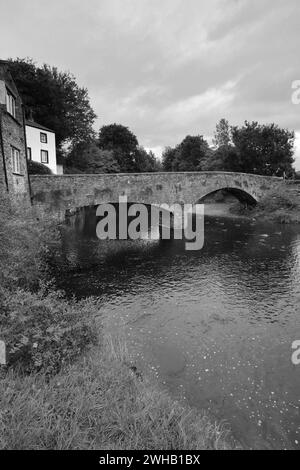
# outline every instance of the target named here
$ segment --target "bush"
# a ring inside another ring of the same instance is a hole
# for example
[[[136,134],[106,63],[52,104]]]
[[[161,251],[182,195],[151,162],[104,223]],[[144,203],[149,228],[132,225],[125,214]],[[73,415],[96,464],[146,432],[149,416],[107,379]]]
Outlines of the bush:
[[[267,193],[261,200],[258,205],[259,210],[269,211],[270,212],[282,209],[292,210],[298,208],[300,203],[295,199],[294,195],[287,190],[279,190],[278,190]]]
[[[58,232],[51,222],[44,223],[38,222],[31,216],[23,216],[21,220],[11,212],[7,201],[0,206],[0,321],[1,339],[7,344],[8,358],[8,366],[18,367],[24,372],[44,371],[47,375],[56,373],[65,362],[77,357],[86,346],[95,340],[90,318],[93,302],[79,303],[66,301],[61,294],[51,292],[51,279],[48,272],[47,258],[49,254],[49,244],[58,240]]]
[[[15,215],[10,211],[8,203],[0,205],[0,285],[12,289],[19,287],[34,290],[38,289],[41,278],[48,279],[48,269],[46,261],[49,251],[49,246],[57,242],[59,238],[59,233],[56,227],[51,221],[43,222],[37,221],[33,216],[24,214],[21,218]]]
[[[28,160],[28,173],[32,175],[52,175],[52,172],[48,167],[41,163],[34,161],[30,160],[29,162]]]
[[[98,309],[94,300],[84,301],[78,303],[64,299],[61,293],[53,292],[48,293],[42,289],[37,293],[31,293],[20,289],[13,292],[1,288],[0,295],[0,319],[1,339],[5,341],[7,350],[7,366],[15,368],[24,373],[43,372],[47,375],[52,375],[58,372],[64,364],[79,356],[89,344],[95,343],[97,339],[91,313]]]
[[[285,189],[279,188],[273,191],[268,192],[258,203],[256,206],[247,206],[239,202],[238,202],[230,207],[230,212],[236,215],[250,216],[262,220],[275,223],[283,224],[300,223],[300,198],[297,197],[294,192],[287,187]]]

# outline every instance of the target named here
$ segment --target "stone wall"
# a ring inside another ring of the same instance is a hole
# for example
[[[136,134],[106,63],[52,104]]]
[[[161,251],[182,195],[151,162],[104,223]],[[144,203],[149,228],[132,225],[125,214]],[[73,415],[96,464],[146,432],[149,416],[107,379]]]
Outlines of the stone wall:
[[[63,221],[66,211],[72,212],[81,207],[95,205],[105,202],[119,202],[119,196],[127,195],[128,202],[140,202],[151,204],[195,203],[207,195],[219,189],[230,189],[239,199],[251,202],[258,201],[266,192],[282,183],[282,180],[278,178],[239,173],[213,172],[183,172],[179,173],[153,173],[119,174],[73,175],[49,176],[51,175],[31,176],[32,200],[36,212],[41,216],[54,215]]]
[[[30,199],[29,182],[27,170],[26,145],[25,130],[23,119],[23,111],[22,102],[8,69],[7,65],[0,61],[0,130],[1,135],[0,140],[0,156],[1,160],[0,167],[0,190],[9,193],[9,199],[12,205],[17,209],[23,210],[30,207]],[[14,117],[6,111],[6,88],[14,95],[16,102],[16,116]],[[12,146],[20,151],[20,163],[21,169],[18,174],[13,171],[12,152]]]

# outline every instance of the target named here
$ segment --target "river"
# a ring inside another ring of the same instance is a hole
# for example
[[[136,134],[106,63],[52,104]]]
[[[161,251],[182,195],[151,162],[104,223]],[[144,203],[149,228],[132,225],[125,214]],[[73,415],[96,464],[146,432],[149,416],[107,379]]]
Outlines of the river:
[[[125,337],[133,361],[140,370],[149,372],[172,396],[209,412],[219,420],[224,420],[243,447],[263,449],[300,449],[300,366],[292,364],[292,342],[300,339],[300,231],[298,227],[260,223],[244,218],[233,218],[209,205],[206,211],[205,224],[205,241],[203,250],[186,252],[184,240],[99,241],[95,235],[96,218],[94,208],[87,208],[69,219],[62,228],[62,241],[55,259],[55,273],[58,286],[78,298],[97,296],[101,302],[101,316],[108,329]]]

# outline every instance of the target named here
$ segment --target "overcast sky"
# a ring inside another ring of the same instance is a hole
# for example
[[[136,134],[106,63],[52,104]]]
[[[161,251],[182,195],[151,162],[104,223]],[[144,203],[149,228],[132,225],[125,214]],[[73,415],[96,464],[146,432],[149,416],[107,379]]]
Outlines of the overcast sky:
[[[240,124],[245,120],[257,120],[263,123],[272,122],[297,131],[297,168],[300,168],[300,105],[291,104],[292,82],[300,78],[300,0],[28,0],[0,0],[0,58],[31,57],[39,63],[47,63],[72,72],[76,77],[79,84],[88,88],[92,106],[98,116],[96,127],[115,122],[128,126],[137,136],[140,143],[160,154],[163,147],[177,144],[188,134],[201,134],[210,139],[219,118],[226,117],[232,125]]]

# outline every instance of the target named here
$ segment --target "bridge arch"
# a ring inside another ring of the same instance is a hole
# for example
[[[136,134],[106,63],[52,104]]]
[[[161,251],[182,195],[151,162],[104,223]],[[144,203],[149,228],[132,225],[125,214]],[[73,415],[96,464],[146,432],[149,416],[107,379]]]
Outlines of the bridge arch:
[[[209,196],[215,195],[221,191],[223,191],[236,197],[237,200],[244,204],[251,205],[256,205],[257,203],[257,199],[247,191],[243,189],[232,187],[225,187],[210,191],[203,195],[197,200],[196,199],[196,203],[204,203],[206,198]]]

